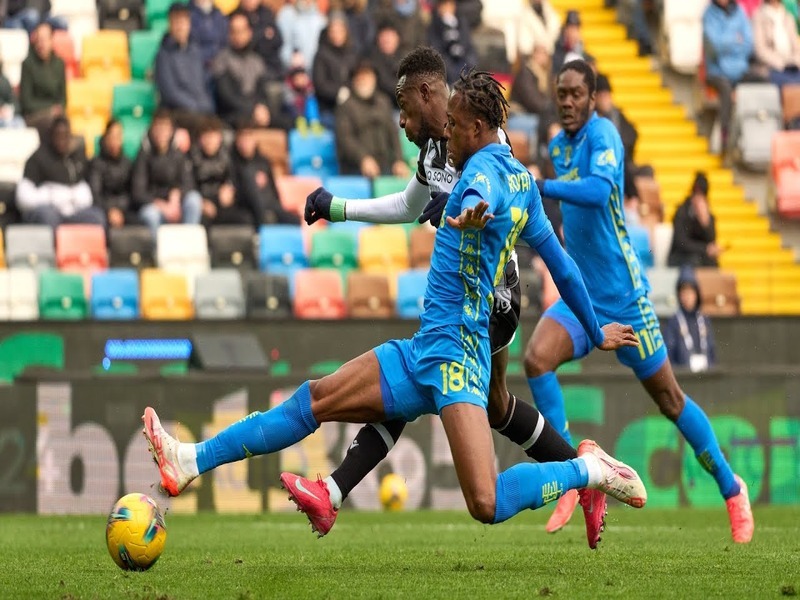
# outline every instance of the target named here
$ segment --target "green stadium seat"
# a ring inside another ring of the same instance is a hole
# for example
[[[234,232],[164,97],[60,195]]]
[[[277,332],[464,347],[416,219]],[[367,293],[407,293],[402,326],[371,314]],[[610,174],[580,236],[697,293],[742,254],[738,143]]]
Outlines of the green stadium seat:
[[[132,78],[136,80],[143,80],[151,78],[154,61],[162,40],[163,35],[163,31],[150,31],[144,30],[131,32],[129,36],[129,46],[131,70]]]
[[[174,3],[188,4],[188,0],[145,0],[145,13],[147,25],[152,29],[155,22],[166,21],[169,8]]]
[[[124,118],[120,121],[123,129],[123,154],[131,160],[135,160],[144,137],[147,133],[150,125],[150,119],[144,119]]]
[[[331,231],[323,229],[315,233],[312,238],[310,257],[310,266],[318,268],[330,268],[342,271],[357,268],[358,264],[357,247],[357,241],[355,237],[350,231],[336,230]]]
[[[40,317],[44,319],[57,320],[79,320],[87,317],[87,303],[84,293],[84,278],[79,274],[49,270],[42,273],[40,277],[39,295]]]
[[[374,179],[373,184],[373,193],[374,197],[379,197],[394,193],[400,192],[405,190],[408,184],[408,178],[404,178],[389,176],[382,176]]]
[[[0,381],[10,382],[29,366],[39,366],[63,370],[64,366],[64,341],[61,336],[48,333],[21,333],[11,335],[0,341]]]
[[[408,163],[411,168],[416,169],[420,150],[416,145],[407,138],[404,131],[400,130],[399,134],[402,152],[404,160]]]
[[[150,119],[156,107],[156,91],[155,86],[152,82],[135,80],[128,83],[115,85],[113,89],[112,104],[112,117],[119,119]]]

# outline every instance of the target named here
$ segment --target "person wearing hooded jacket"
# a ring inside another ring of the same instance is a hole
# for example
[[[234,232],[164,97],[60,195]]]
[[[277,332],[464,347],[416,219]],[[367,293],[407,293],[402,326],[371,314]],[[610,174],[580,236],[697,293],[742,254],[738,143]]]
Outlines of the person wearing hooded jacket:
[[[701,372],[707,370],[716,363],[716,348],[710,319],[701,312],[701,292],[692,267],[684,267],[681,271],[676,287],[678,306],[676,313],[667,322],[663,330],[663,335],[671,363],[676,366],[687,367],[693,372]]]
[[[72,139],[70,123],[66,117],[58,116],[53,120],[41,145],[26,162],[22,179],[16,188],[16,204],[25,222],[48,225],[54,228],[63,223],[83,223],[104,225],[105,221],[103,211],[94,204],[91,190],[86,178],[86,161],[81,150],[72,150]]]
[[[673,218],[673,238],[668,260],[668,264],[675,267],[690,266],[699,266],[714,267],[718,266],[718,258],[722,250],[716,242],[716,234],[715,219],[710,210],[708,197],[709,189],[709,181],[704,173],[698,172],[692,185],[691,192],[684,202],[678,207]]]
[[[338,104],[344,101],[349,94],[348,87],[350,75],[358,59],[354,46],[350,42],[346,17],[341,13],[332,13],[329,18],[329,23],[326,29],[321,33],[319,45],[313,62],[312,79],[320,111],[320,120],[325,127],[334,128],[334,112]]]
[[[138,223],[138,218],[132,210],[131,203],[131,186],[132,162],[122,151],[123,137],[123,130],[120,122],[112,119],[107,125],[104,133],[100,140],[99,152],[92,160],[89,166],[89,183],[96,205],[104,211],[110,228],[120,228],[127,224]]]

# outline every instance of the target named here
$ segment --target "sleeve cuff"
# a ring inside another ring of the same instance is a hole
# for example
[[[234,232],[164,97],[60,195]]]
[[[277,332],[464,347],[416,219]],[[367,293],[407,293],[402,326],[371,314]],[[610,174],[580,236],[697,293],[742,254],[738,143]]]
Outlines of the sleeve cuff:
[[[346,202],[344,199],[334,196],[332,199],[330,207],[330,222],[342,222],[346,220]]]

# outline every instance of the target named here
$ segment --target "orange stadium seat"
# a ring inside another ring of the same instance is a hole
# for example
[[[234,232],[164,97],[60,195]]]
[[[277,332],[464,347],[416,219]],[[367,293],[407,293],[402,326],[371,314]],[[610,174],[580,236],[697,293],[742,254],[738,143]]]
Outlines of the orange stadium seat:
[[[322,185],[322,181],[316,177],[309,177],[285,175],[280,177],[276,177],[276,185],[282,206],[287,210],[303,215],[306,199],[309,194]]]
[[[81,68],[84,78],[100,78],[111,83],[127,82],[131,76],[127,36],[124,31],[106,30],[82,38]]]
[[[412,268],[427,268],[429,267],[435,239],[436,230],[430,227],[417,227],[411,230],[409,242],[410,262]]]
[[[782,107],[784,124],[787,126],[794,121],[800,119],[800,84],[794,84],[792,85],[785,85],[782,89]]]
[[[80,67],[76,56],[75,43],[73,38],[68,30],[57,30],[53,32],[53,52],[65,62],[65,70],[67,79],[76,78],[80,76]]]
[[[141,314],[144,319],[155,320],[185,320],[194,318],[194,308],[189,292],[187,280],[183,275],[174,273],[167,273],[158,269],[144,269],[141,274]]]
[[[275,128],[270,129],[259,130],[256,134],[258,141],[258,149],[269,161],[272,167],[274,177],[279,177],[289,173],[289,161],[288,138],[286,131]]]
[[[640,176],[635,178],[635,184],[640,200],[640,206],[639,211],[643,226],[652,227],[664,220],[663,219],[664,208],[660,194],[660,187],[657,181],[653,177],[645,176]]]
[[[347,313],[341,276],[337,271],[325,269],[302,269],[295,274],[294,287],[294,313],[296,317],[304,319],[341,319],[346,317]]]
[[[734,316],[740,314],[740,300],[737,290],[736,279],[734,275],[715,268],[699,268],[695,271],[698,284],[701,291],[703,312],[710,316]]]
[[[788,218],[800,218],[800,131],[785,131],[776,133],[772,140],[772,175],[776,190],[776,201],[778,214]]]
[[[390,293],[389,281],[385,275],[359,272],[351,272],[348,277],[347,294],[347,303],[349,310],[349,317],[354,318],[391,318],[394,314],[394,305]]]
[[[103,269],[108,268],[108,256],[106,248],[106,240],[105,229],[100,225],[78,224],[63,224],[56,229],[56,254],[57,266],[61,269]]]

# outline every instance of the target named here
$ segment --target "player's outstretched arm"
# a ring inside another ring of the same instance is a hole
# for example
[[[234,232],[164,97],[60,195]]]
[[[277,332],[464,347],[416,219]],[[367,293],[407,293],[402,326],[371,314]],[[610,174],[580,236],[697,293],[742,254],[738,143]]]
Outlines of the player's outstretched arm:
[[[479,230],[483,229],[489,221],[495,217],[488,211],[489,205],[485,200],[480,200],[474,207],[465,209],[461,214],[456,217],[447,217],[446,222],[450,226],[460,230],[466,230],[470,229]]]
[[[612,189],[611,183],[605,178],[595,175],[591,175],[582,179],[571,181],[537,179],[536,184],[541,195],[569,203],[587,207],[602,207],[608,203]]]
[[[307,197],[304,216],[305,220],[309,225],[321,219],[339,223],[346,220],[386,224],[413,222],[420,215],[429,199],[429,188],[413,176],[404,191],[376,198],[355,200],[337,197],[321,186]]]

